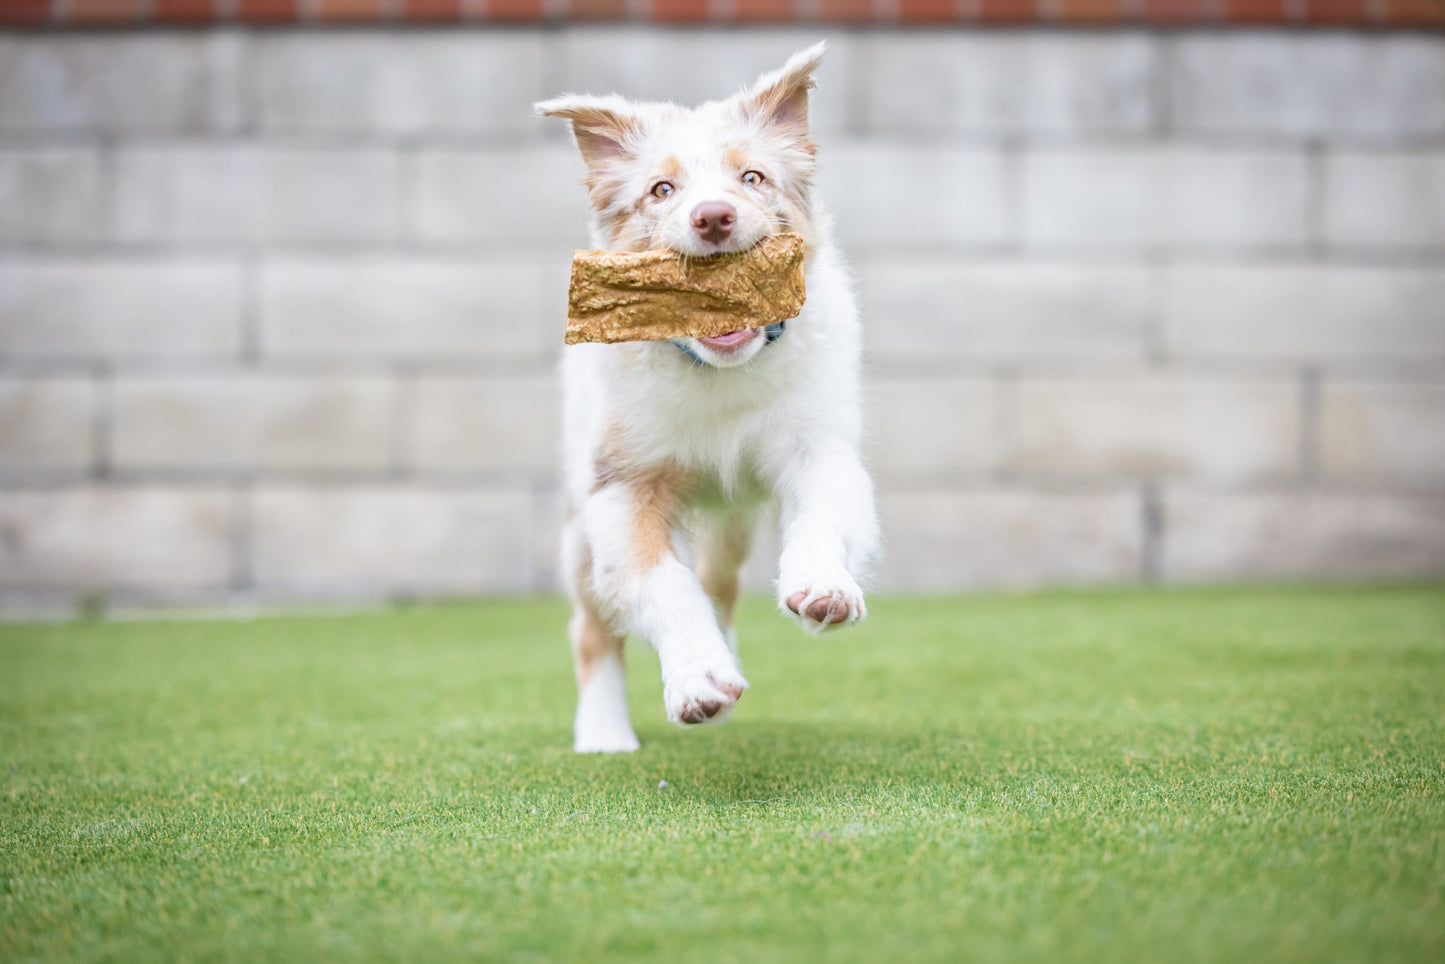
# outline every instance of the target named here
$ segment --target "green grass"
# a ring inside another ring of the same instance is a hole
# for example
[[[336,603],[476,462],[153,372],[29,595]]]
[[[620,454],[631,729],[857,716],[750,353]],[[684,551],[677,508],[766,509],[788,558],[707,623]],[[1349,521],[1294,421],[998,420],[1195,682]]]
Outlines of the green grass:
[[[1441,961],[1445,941],[1445,587],[1110,593],[872,601],[868,624],[814,641],[754,601],[740,618],[750,690],[729,725],[682,731],[664,723],[654,655],[630,649],[634,718],[645,747],[632,757],[576,757],[568,751],[573,692],[560,603],[541,601],[430,608],[348,617],[0,627],[0,960],[376,958],[571,961],[824,960]]]

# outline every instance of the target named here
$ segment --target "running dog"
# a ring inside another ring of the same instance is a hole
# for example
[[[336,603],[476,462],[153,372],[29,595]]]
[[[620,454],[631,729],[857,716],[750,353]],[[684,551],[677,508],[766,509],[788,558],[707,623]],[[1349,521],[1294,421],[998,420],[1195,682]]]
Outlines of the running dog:
[[[770,233],[793,232],[804,237],[807,301],[800,314],[787,322],[698,339],[566,347],[562,363],[566,522],[563,537],[563,569],[575,607],[569,628],[579,694],[573,744],[577,752],[627,752],[639,747],[624,700],[623,643],[629,631],[649,641],[659,653],[667,718],[678,724],[721,720],[748,686],[737,661],[733,616],[743,564],[758,520],[776,505],[782,527],[776,593],[779,608],[813,632],[854,623],[867,615],[860,584],[880,542],[872,484],[860,456],[860,325],[850,277],[833,241],[830,218],[812,191],[817,159],[807,119],[814,73],[825,50],[820,42],[730,98],[688,109],[669,103],[633,103],[621,97],[568,94],[536,104],[539,114],[568,119],[586,167],[593,247],[618,251],[669,249],[687,259],[746,250]]]

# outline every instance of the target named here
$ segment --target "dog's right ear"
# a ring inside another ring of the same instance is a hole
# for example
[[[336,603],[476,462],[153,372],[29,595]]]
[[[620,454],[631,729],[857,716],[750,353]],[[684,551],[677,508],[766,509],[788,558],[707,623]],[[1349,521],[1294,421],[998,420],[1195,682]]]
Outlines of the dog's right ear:
[[[576,94],[565,94],[559,97],[537,103],[534,108],[539,116],[561,117],[571,121],[575,140],[584,159],[590,167],[634,155],[639,124],[627,101],[618,95],[600,96]]]

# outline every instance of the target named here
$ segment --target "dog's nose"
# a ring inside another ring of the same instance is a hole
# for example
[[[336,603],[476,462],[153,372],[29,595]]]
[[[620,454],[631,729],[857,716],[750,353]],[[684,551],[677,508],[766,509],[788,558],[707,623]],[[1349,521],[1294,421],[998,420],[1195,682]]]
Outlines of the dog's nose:
[[[737,218],[737,212],[734,206],[725,202],[705,202],[697,206],[691,213],[692,226],[703,240],[712,243],[719,243],[728,237]]]

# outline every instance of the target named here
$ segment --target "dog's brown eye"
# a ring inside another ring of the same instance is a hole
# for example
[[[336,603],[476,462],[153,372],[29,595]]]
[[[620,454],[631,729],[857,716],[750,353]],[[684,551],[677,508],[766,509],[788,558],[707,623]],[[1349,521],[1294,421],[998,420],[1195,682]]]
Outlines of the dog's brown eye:
[[[750,170],[743,173],[741,177],[741,181],[750,186],[759,186],[765,179],[761,172],[754,170]]]
[[[671,195],[675,189],[671,183],[666,181],[660,181],[653,186],[650,192],[652,196],[659,198],[665,198]]]

